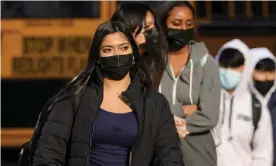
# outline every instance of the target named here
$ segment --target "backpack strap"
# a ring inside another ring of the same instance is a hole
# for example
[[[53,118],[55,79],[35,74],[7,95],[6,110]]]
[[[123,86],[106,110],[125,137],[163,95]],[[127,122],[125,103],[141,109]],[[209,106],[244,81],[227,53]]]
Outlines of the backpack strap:
[[[254,132],[255,132],[258,127],[258,125],[261,115],[262,107],[261,109],[261,104],[257,98],[256,99],[255,95],[252,94],[252,104],[253,118]]]
[[[260,101],[258,100],[254,94],[250,95],[252,96],[252,120],[254,128],[253,134],[251,142],[251,146],[252,150],[254,148],[253,145],[253,141],[255,134],[256,129],[257,131],[259,120],[260,122],[262,108],[261,105]]]

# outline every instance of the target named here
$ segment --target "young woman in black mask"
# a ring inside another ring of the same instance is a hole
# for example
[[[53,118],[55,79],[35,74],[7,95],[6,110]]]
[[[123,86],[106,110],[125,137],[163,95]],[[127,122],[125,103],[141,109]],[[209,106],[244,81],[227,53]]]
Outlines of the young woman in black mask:
[[[195,41],[194,26],[195,28],[195,13],[194,9],[188,1],[179,1],[175,2],[167,2],[167,10],[163,9],[166,7],[159,9],[165,11],[163,16],[161,17],[162,25],[166,34],[169,46],[169,52],[168,56],[169,62],[161,80],[159,90],[168,100],[171,106],[174,115],[184,119],[186,122],[187,130],[190,134],[183,139],[181,146],[185,165],[190,166],[216,166],[216,150],[214,140],[212,136],[211,130],[217,123],[219,115],[220,95],[220,83],[218,66],[213,57],[209,55],[208,51],[204,44]]]
[[[114,22],[107,22],[99,26],[94,36],[88,59],[87,65],[83,71],[76,77],[63,89],[49,101],[49,106],[51,110],[42,131],[35,150],[33,161],[33,165],[67,165],[71,166],[106,165],[130,166],[165,165],[183,165],[178,136],[168,102],[163,96],[154,90],[151,90],[151,80],[147,70],[141,62],[136,44],[131,35],[127,33],[122,24]],[[73,107],[77,95],[80,99],[77,107]]]
[[[276,148],[276,59],[272,52],[270,51],[266,48],[254,48],[249,51],[249,53],[252,61],[249,69],[252,73],[249,73],[249,86],[251,91],[259,101],[262,104],[268,107],[271,116],[273,131],[273,145],[275,150]],[[276,166],[276,153],[274,149],[274,157],[273,155],[274,161],[273,166]]]
[[[151,73],[153,88],[157,89],[159,85],[162,75],[167,63],[167,45],[165,37],[162,34],[160,26],[158,23],[154,13],[146,4],[138,2],[121,2],[115,13],[113,15],[111,19],[113,21],[120,21],[124,24],[127,29],[133,36],[138,46],[139,52],[149,68]]]

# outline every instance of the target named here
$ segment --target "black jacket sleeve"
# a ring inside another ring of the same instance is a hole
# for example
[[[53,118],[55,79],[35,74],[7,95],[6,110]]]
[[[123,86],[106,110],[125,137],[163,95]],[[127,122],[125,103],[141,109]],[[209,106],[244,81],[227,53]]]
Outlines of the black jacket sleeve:
[[[154,145],[154,165],[157,166],[172,166],[170,165],[177,166],[184,166],[182,152],[181,154],[180,144],[180,140],[175,124],[173,116],[171,112],[170,107],[168,101],[164,98],[163,105],[160,118],[159,129]]]
[[[65,164],[65,160],[67,145],[70,137],[72,124],[73,120],[73,111],[72,104],[70,104],[69,100],[64,100],[55,104],[50,113],[47,119],[41,132],[41,135],[38,141],[35,152],[33,158],[33,166],[52,165],[61,166]]]

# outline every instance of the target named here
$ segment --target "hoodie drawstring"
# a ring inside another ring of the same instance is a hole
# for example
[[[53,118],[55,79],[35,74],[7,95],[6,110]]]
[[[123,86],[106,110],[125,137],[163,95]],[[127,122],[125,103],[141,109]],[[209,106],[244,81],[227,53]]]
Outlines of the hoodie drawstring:
[[[161,93],[162,93],[161,81],[160,84],[158,88],[158,92]]]
[[[225,107],[226,103],[226,101],[225,97],[226,99],[225,94],[223,94],[222,97],[223,108],[221,109],[223,110],[222,115],[222,124],[224,124],[225,118],[226,109],[225,111],[226,108]]]
[[[231,141],[233,137],[231,136],[232,132],[232,119],[233,109],[234,97],[232,97],[230,103],[230,108],[229,123],[229,136],[228,140]]]
[[[173,72],[172,66],[171,65],[169,66],[173,76],[174,84],[173,82],[172,97],[172,103],[173,105],[176,104],[177,85],[178,80],[181,74],[185,67],[185,66],[181,69],[177,77],[176,78]],[[194,104],[192,95],[193,81],[193,70],[194,66],[193,59],[190,58],[191,67],[190,71],[189,88],[189,99],[191,104]],[[162,93],[162,89],[161,82],[158,88],[158,92],[161,93]],[[189,49],[189,57],[191,54],[191,49]]]
[[[190,102],[193,106],[194,101],[193,103],[192,92],[193,78],[193,61],[192,58],[190,62],[191,62],[190,79],[189,88],[189,94]]]

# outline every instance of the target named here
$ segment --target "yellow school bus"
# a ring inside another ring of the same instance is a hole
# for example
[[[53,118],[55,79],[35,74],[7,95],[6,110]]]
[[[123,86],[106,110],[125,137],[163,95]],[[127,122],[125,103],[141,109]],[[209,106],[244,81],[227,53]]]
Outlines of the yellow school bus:
[[[83,66],[87,56],[93,34],[98,25],[109,19],[115,8],[116,3],[111,1],[106,1],[96,2],[90,5],[95,5],[99,6],[99,14],[94,18],[46,18],[42,18],[2,19],[2,39],[1,37],[2,45],[2,79],[9,78],[15,79],[22,78],[49,78],[72,77],[78,73]],[[32,4],[37,2],[28,2]],[[52,4],[56,2],[48,2]]]
[[[38,79],[44,80],[51,79],[60,79],[65,78],[69,79],[78,74],[85,64],[93,34],[99,24],[108,21],[116,8],[116,1],[95,1],[91,2],[87,1],[79,3],[83,3],[80,9],[75,8],[79,4],[72,2],[53,2],[49,1],[41,2],[23,2],[10,2],[2,3],[2,10],[4,4],[5,11],[2,11],[2,17],[1,23],[2,27],[1,46],[1,77],[2,81],[8,80],[21,81],[19,80]],[[29,140],[33,132],[33,128],[24,128],[24,126],[15,127],[5,126],[2,125],[1,133],[2,141],[1,147],[19,147],[25,142]],[[7,118],[6,113],[11,110],[2,110],[3,118]],[[84,6],[88,15],[82,15],[82,7]],[[12,117],[9,121],[17,123]],[[78,13],[78,9],[80,14],[76,16],[72,14]],[[31,116],[26,112],[26,120],[28,120],[27,116]],[[35,116],[37,118],[37,109]],[[63,9],[63,13],[59,12]],[[17,108],[19,112],[21,108]],[[16,13],[21,12],[20,15]],[[56,16],[54,12],[58,13]],[[22,86],[20,84],[16,86]]]

